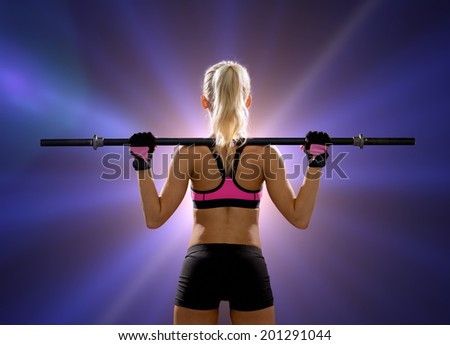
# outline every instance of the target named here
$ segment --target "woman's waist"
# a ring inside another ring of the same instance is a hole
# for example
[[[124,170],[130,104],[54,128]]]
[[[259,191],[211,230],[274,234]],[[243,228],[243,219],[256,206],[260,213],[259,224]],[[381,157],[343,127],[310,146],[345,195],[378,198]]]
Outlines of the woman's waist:
[[[259,216],[259,212],[252,210],[248,210],[235,212],[228,210],[223,210],[221,211],[216,209],[214,210],[195,210],[193,220],[194,226],[194,230],[198,229],[199,230],[206,233],[229,234],[241,234],[258,232],[259,230],[258,220]]]
[[[234,226],[230,226],[230,224],[221,224],[219,221],[214,224],[210,224],[194,223],[193,229],[191,237],[190,246],[198,244],[212,244],[217,243],[228,244],[247,245],[261,247],[259,232],[259,228],[257,224],[234,224]]]
[[[187,255],[197,252],[209,252],[230,254],[231,253],[247,252],[250,253],[250,252],[262,255],[262,249],[258,246],[246,244],[224,243],[199,243],[192,245],[190,245],[187,251]]]

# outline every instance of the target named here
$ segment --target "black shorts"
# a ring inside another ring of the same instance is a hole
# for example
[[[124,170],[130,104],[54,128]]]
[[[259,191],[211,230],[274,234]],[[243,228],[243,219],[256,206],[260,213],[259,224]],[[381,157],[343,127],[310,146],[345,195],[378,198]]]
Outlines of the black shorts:
[[[182,267],[175,300],[175,305],[191,309],[204,310],[217,309],[222,300],[229,301],[231,309],[239,311],[251,311],[263,309],[273,305],[273,297],[268,273],[265,261],[260,248],[254,246],[230,244],[199,244],[189,248]]]

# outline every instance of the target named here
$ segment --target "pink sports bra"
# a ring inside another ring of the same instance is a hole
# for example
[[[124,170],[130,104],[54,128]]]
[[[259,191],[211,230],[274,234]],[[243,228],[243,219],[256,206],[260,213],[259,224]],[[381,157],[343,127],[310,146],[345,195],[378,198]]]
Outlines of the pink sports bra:
[[[204,209],[222,207],[237,207],[254,209],[259,207],[260,202],[262,195],[262,190],[249,190],[242,187],[238,184],[235,178],[235,175],[241,154],[244,146],[240,146],[235,152],[231,176],[226,176],[223,164],[220,155],[214,152],[213,154],[222,177],[221,183],[214,189],[207,191],[200,191],[191,189],[191,194],[194,208],[200,209]]]

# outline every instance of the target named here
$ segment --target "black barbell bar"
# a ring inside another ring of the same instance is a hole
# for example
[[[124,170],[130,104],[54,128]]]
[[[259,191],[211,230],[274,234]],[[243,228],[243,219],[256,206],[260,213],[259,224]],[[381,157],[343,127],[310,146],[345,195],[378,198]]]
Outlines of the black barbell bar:
[[[109,146],[120,146],[129,145],[129,139],[111,138],[105,138],[94,135],[92,139],[41,139],[40,146],[92,146],[95,151],[98,147]],[[361,135],[350,138],[331,138],[331,145],[352,145],[362,148],[367,145],[415,145],[415,138],[367,138]],[[289,137],[262,137],[260,138],[248,138],[246,141],[247,144],[256,145],[303,145],[305,142],[305,138]],[[210,146],[214,144],[214,138],[156,138],[156,146],[197,145],[206,145]]]

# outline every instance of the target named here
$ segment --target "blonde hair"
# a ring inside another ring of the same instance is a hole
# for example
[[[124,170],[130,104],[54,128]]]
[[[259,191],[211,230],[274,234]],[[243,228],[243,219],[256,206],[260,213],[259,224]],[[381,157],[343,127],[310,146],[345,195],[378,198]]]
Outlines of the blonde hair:
[[[246,103],[250,94],[250,79],[246,68],[236,62],[228,61],[223,61],[210,67],[205,73],[203,89],[203,94],[208,102],[208,110],[210,114],[210,119],[211,133],[215,138],[216,145],[214,150],[220,154],[221,150],[225,147],[226,157],[224,164],[225,171],[229,174],[231,170],[233,158],[231,154],[235,145],[234,139],[245,139],[247,135],[248,118],[249,116],[248,108]]]

